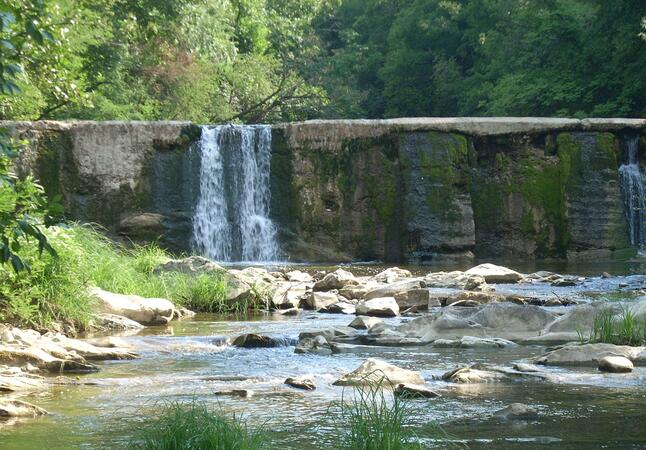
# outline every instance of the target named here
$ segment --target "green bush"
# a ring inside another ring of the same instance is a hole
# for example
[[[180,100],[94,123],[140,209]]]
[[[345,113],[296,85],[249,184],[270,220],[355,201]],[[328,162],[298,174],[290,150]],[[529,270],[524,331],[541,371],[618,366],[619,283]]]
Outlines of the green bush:
[[[87,287],[94,286],[116,293],[166,298],[177,304],[199,311],[225,312],[229,309],[225,302],[226,284],[223,275],[218,273],[195,276],[178,273],[165,273],[158,276],[153,273],[154,268],[171,257],[165,251],[153,245],[136,247],[128,249],[118,245],[90,226],[73,225],[68,227],[54,227],[46,230],[47,239],[56,250],[58,256],[46,254],[39,258],[37,241],[22,247],[24,259],[30,261],[31,270],[16,272],[6,265],[0,267],[0,319],[26,325],[45,326],[54,321],[83,326],[89,319],[92,308],[92,299],[87,293]]]
[[[215,450],[256,450],[269,448],[263,430],[251,430],[240,417],[233,416],[229,418],[221,414],[210,411],[204,404],[194,401],[190,403],[171,402],[165,405],[157,417],[145,425],[132,442],[129,447],[133,449],[152,450],[179,450],[186,449]]]

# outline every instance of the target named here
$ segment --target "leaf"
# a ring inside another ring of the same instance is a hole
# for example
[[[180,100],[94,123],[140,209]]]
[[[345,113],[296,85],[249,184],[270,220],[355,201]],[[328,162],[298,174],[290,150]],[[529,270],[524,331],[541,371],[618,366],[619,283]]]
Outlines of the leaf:
[[[16,255],[12,255],[11,258],[11,264],[15,272],[18,273],[24,270],[25,266],[23,262],[20,257]]]
[[[16,49],[12,42],[6,39],[1,39],[0,42],[0,46],[4,47],[4,48],[13,52],[17,51],[16,50]]]
[[[42,45],[43,43],[43,36],[36,26],[33,20],[29,21],[26,25],[26,30],[29,36],[33,38],[37,43]]]

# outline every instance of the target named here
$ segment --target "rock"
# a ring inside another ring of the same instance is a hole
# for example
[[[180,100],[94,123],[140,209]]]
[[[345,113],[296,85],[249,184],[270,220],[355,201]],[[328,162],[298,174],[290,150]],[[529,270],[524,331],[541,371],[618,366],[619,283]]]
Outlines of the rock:
[[[392,267],[385,270],[372,277],[373,280],[377,282],[390,284],[403,279],[413,277],[410,271],[396,267]]]
[[[494,416],[499,418],[503,420],[530,420],[538,418],[538,414],[536,410],[524,404],[518,403],[514,403],[509,405],[502,409],[495,412]]]
[[[4,399],[0,398],[0,418],[21,418],[36,417],[48,414],[46,410],[32,404],[23,401],[17,400]]]
[[[382,319],[375,317],[362,316],[358,316],[347,326],[357,329],[364,329],[368,330],[377,324],[383,323]]]
[[[606,279],[611,278],[612,278],[612,275],[607,272],[602,272],[601,277],[602,278]]]
[[[522,279],[523,275],[517,272],[502,266],[498,266],[490,263],[485,263],[472,268],[465,272],[466,275],[474,275],[483,277],[487,283],[516,283]]]
[[[314,282],[313,277],[309,274],[308,273],[296,270],[297,271],[291,271],[286,273],[285,276],[286,277],[288,281],[297,282],[310,283]]]
[[[408,383],[400,383],[395,387],[394,394],[397,396],[401,396],[407,398],[431,398],[440,397],[440,394],[423,385],[412,384]]]
[[[164,325],[171,321],[174,316],[175,307],[169,300],[158,298],[146,298],[134,295],[125,295],[112,293],[98,288],[92,288],[90,291],[91,295],[99,301],[102,312],[112,314],[123,316],[140,323],[144,325]]]
[[[316,386],[313,379],[310,377],[290,377],[285,380],[285,384],[299,389],[308,390],[315,390]]]
[[[539,271],[526,275],[522,282],[531,282],[535,281],[538,282],[551,282],[562,278],[562,276],[558,274],[552,272],[546,271]]]
[[[489,289],[484,278],[478,275],[468,275],[460,271],[454,271],[450,272],[440,272],[430,273],[423,278],[427,288],[444,288],[483,291]]]
[[[331,355],[332,351],[329,343],[325,336],[321,335],[316,336],[312,337],[299,338],[299,341],[295,349],[295,353],[300,354],[309,353],[321,355]]]
[[[290,308],[288,309],[279,311],[281,315],[288,316],[297,316],[300,312],[301,310],[298,308]]]
[[[152,240],[156,240],[160,237],[165,234],[164,218],[161,214],[153,213],[141,213],[139,214],[132,214],[122,219],[119,223],[119,233],[137,239]]]
[[[364,300],[368,300],[376,298],[390,297],[394,297],[395,295],[404,293],[412,289],[417,289],[422,287],[423,278],[416,278],[398,282],[375,288],[367,292],[363,297]]]
[[[355,305],[344,301],[340,301],[339,303],[332,304],[325,308],[318,311],[322,313],[347,314],[348,315],[355,314],[356,310]]]
[[[458,306],[475,306],[483,304],[505,301],[506,297],[492,292],[470,291],[462,291],[449,295],[446,299],[445,305],[449,306],[453,305]]]
[[[429,289],[423,288],[415,288],[407,291],[395,294],[394,297],[400,309],[405,310],[413,309],[415,311],[424,311],[428,309],[431,298]]]
[[[317,311],[328,307],[339,302],[339,299],[336,293],[332,292],[328,292],[312,291],[307,297],[305,301],[306,307]]]
[[[53,373],[59,373],[63,372],[72,373],[91,373],[100,370],[95,366],[85,362],[81,356],[68,354],[64,349],[60,349],[68,356],[74,359],[69,359],[59,358],[36,346],[24,347],[0,345],[0,363],[15,365],[19,365],[32,364],[41,369]]]
[[[646,347],[636,347],[624,346],[602,343],[580,345],[576,344],[570,344],[549,352],[533,360],[536,364],[552,366],[599,366],[601,360],[608,356],[623,357],[635,363],[646,364]]]
[[[394,317],[399,315],[399,306],[393,297],[384,297],[382,298],[375,298],[359,302],[356,308],[356,314],[361,315],[381,317]]]
[[[133,347],[129,343],[119,337],[111,336],[102,337],[87,339],[86,342],[96,347],[111,348],[130,349]]]
[[[508,340],[497,338],[482,338],[471,336],[464,336],[458,340],[453,340],[439,339],[433,342],[433,347],[458,348],[503,348],[518,345],[513,342]]]
[[[366,293],[375,288],[375,286],[369,285],[349,285],[339,290],[339,294],[344,297],[351,300],[356,299],[363,299]]]
[[[154,273],[158,275],[162,273],[171,272],[175,272],[193,275],[198,275],[204,273],[223,273],[227,271],[221,266],[207,259],[200,256],[191,256],[186,258],[177,260],[171,260],[154,268]]]
[[[306,297],[307,287],[304,283],[298,282],[278,282],[271,297],[271,302],[274,307],[278,309],[283,309],[296,308],[300,306],[301,300]]]
[[[243,398],[250,398],[254,395],[254,391],[246,389],[231,389],[227,390],[216,391],[213,395],[220,396],[227,396]]]
[[[355,276],[351,273],[342,269],[338,269],[333,272],[328,274],[321,280],[314,284],[314,291],[327,291],[335,289],[341,289],[349,285],[357,285],[359,283]]]
[[[380,347],[373,345],[366,345],[343,343],[337,342],[333,342],[329,344],[333,354],[361,353],[372,353]]]
[[[401,383],[406,384],[406,383],[422,385],[426,382],[418,371],[413,371],[397,367],[382,360],[370,358],[365,361],[356,369],[333,383],[334,385],[341,386],[374,385],[380,385],[385,388],[394,386]]]
[[[620,356],[605,356],[600,359],[598,365],[598,369],[603,372],[616,373],[625,373],[632,372],[634,366],[631,360],[627,358]]]
[[[138,358],[138,355],[126,348],[112,347],[100,347],[92,345],[91,343],[69,338],[61,334],[53,334],[47,333],[39,343],[42,349],[64,359],[69,359],[76,355],[88,360],[126,360]],[[56,344],[72,355],[61,353],[55,354],[55,350],[50,343]]]
[[[556,280],[551,283],[551,286],[558,287],[567,287],[576,286],[578,283],[576,279],[570,278],[561,278]]]
[[[244,334],[235,338],[232,343],[233,346],[244,348],[270,348],[282,346],[282,344],[275,339],[267,336],[255,334]]]
[[[234,273],[226,272],[224,276],[224,280],[226,284],[226,293],[225,302],[230,306],[234,306],[241,303],[247,302],[254,294],[253,290],[251,285],[245,281],[239,276]]]
[[[140,323],[123,316],[112,314],[94,314],[90,322],[89,328],[95,330],[103,332],[107,332],[130,331],[136,333],[145,327]]]
[[[509,368],[487,364],[477,363],[467,367],[460,367],[447,372],[442,377],[443,380],[455,383],[464,384],[499,382],[507,382],[525,378],[532,379],[546,379],[542,373],[524,372]]]

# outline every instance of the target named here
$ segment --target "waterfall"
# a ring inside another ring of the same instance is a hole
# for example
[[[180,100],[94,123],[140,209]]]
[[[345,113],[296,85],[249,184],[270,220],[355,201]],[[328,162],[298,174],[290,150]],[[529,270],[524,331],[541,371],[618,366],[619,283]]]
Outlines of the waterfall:
[[[646,250],[646,193],[645,176],[640,170],[638,150],[639,144],[639,138],[636,136],[626,138],[627,161],[619,167],[620,182],[625,204],[631,244],[639,250]]]
[[[224,126],[203,127],[198,149],[200,153],[200,192],[193,218],[193,241],[196,252],[217,261],[276,261],[280,253],[274,224],[269,218],[270,196],[269,180],[271,156],[271,128],[267,126]]]

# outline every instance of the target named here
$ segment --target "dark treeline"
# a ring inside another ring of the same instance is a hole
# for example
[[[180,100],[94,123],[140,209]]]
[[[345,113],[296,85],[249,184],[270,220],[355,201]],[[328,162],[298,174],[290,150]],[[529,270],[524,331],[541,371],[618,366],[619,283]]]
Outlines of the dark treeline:
[[[418,116],[602,116],[646,117],[646,47],[644,23],[646,2],[641,0],[140,0],[48,0],[41,22],[55,37],[50,43],[22,46],[22,71],[18,84],[22,94],[0,97],[0,117],[7,119],[183,119],[206,123],[230,121],[267,122],[313,118],[336,118]],[[1,2],[14,8],[31,1],[12,0]]]

